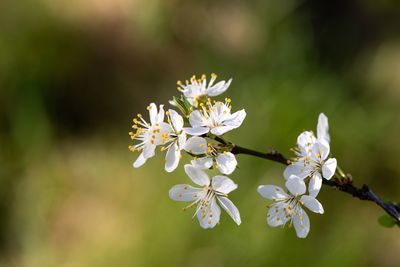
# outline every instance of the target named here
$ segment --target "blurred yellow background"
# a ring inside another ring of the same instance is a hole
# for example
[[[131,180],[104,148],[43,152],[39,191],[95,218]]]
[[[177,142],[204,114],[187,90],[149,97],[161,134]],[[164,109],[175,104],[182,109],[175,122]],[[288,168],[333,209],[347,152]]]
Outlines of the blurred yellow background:
[[[224,97],[232,98],[233,109],[246,108],[247,117],[241,128],[228,134],[227,139],[243,146],[265,151],[272,146],[287,155],[299,133],[306,129],[315,130],[318,113],[323,111],[330,120],[333,153],[344,170],[353,174],[356,184],[368,183],[382,198],[400,201],[400,32],[399,1],[376,1],[259,0],[251,1],[138,0],[1,0],[0,8],[0,266],[14,267],[59,266],[67,267],[110,266],[389,266],[400,267],[400,229],[387,229],[378,225],[377,220],[382,211],[372,203],[363,202],[329,188],[323,188],[319,198],[325,209],[323,217],[310,213],[311,231],[306,240],[298,239],[293,230],[269,228],[266,224],[266,201],[256,193],[258,184],[283,184],[281,165],[246,156],[238,156],[239,168],[231,177],[240,185],[230,196],[240,210],[243,224],[239,227],[224,213],[220,226],[204,231],[192,217],[192,211],[182,212],[183,203],[172,202],[168,197],[168,190],[175,184],[189,182],[181,167],[170,175],[163,170],[163,159],[160,153],[138,170],[131,165],[137,156],[128,151],[131,120],[136,112],[143,113],[149,102],[165,103],[177,93],[175,82],[197,74],[216,72],[221,80],[233,77],[233,83]]]

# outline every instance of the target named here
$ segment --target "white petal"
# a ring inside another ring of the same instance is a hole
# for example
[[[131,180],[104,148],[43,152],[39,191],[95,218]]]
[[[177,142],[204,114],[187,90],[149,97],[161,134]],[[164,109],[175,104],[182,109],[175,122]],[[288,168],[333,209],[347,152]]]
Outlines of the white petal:
[[[310,228],[310,223],[308,215],[305,213],[303,209],[300,209],[298,213],[293,217],[293,224],[296,231],[297,236],[300,238],[304,238],[308,235]]]
[[[140,167],[145,163],[147,159],[143,156],[143,154],[142,152],[133,164],[134,169],[135,168],[139,168]]]
[[[225,197],[218,197],[218,200],[221,206],[230,216],[236,223],[238,225],[242,224],[241,223],[241,220],[239,211],[232,201]]]
[[[300,148],[306,148],[310,146],[316,142],[316,139],[313,133],[314,132],[308,131],[304,131],[299,135],[297,139],[297,143]]]
[[[147,159],[154,156],[155,155],[155,151],[156,145],[155,145],[148,143],[146,144],[145,144],[143,148],[143,152],[142,152],[144,157]]]
[[[182,130],[184,123],[182,116],[179,115],[175,110],[169,109],[169,113],[173,127],[174,127],[175,131],[179,133]]]
[[[164,109],[164,105],[160,105],[159,107],[159,111],[156,118],[156,122],[159,123],[163,122],[164,120],[164,116],[165,114]]]
[[[171,100],[169,100],[168,103],[173,106],[176,107],[177,107],[177,103],[176,105],[175,101]]]
[[[198,137],[192,137],[188,139],[185,144],[184,149],[185,150],[190,153],[195,155],[204,154],[207,150],[207,142],[204,138]]]
[[[317,153],[320,153],[322,161],[323,160],[324,160],[329,156],[330,150],[330,144],[323,140],[321,140],[316,144],[317,148],[318,149],[315,149]]]
[[[201,186],[207,186],[210,184],[210,180],[208,176],[205,172],[200,169],[193,166],[189,164],[186,164],[184,167],[186,174],[191,178],[193,182]]]
[[[174,144],[170,146],[166,154],[165,170],[168,172],[170,172],[174,171],[177,167],[179,163],[181,154],[180,150],[175,142]]]
[[[296,196],[297,195],[303,195],[306,191],[306,186],[303,180],[296,176],[292,175],[286,182],[285,184],[288,189],[290,192],[292,194]]]
[[[311,171],[308,167],[305,167],[300,164],[302,163],[295,163],[287,166],[284,171],[284,175],[285,179],[289,179],[290,176],[294,175],[302,179],[303,179],[309,176]]]
[[[207,123],[207,121],[200,112],[199,110],[194,110],[189,116],[189,121],[192,127],[194,127],[205,126]]]
[[[216,202],[215,197],[213,197],[208,205],[204,207],[204,206],[198,211],[197,216],[198,219],[200,223],[200,226],[205,229],[209,228],[213,228],[219,221],[221,212],[219,207]]]
[[[284,211],[285,203],[279,202],[274,204],[273,204],[269,210],[268,211],[267,218],[267,222],[270,226],[275,227],[282,225],[283,225],[291,218],[289,218],[286,216]]]
[[[241,110],[236,112],[231,115],[228,119],[224,121],[224,125],[229,126],[233,127],[231,128],[236,128],[240,127],[246,116],[246,113],[244,109]]]
[[[324,178],[329,180],[330,179],[332,178],[335,173],[337,165],[337,160],[334,158],[329,158],[325,163],[322,168],[322,173]]]
[[[181,150],[184,149],[186,143],[187,137],[185,132],[182,132],[178,137],[178,145]]]
[[[195,201],[195,200],[203,198],[205,195],[205,191],[202,189],[196,188],[192,186],[185,184],[180,184],[173,186],[169,191],[169,196],[172,200],[179,201]]]
[[[232,191],[236,189],[237,189],[238,186],[229,178],[225,176],[221,176],[217,175],[219,176],[214,176],[212,179],[212,186],[215,191],[225,194],[229,194]]]
[[[212,158],[206,157],[202,157],[204,158],[200,158],[193,160],[191,160],[191,163],[192,165],[201,169],[208,169],[212,167],[213,163],[213,162]]]
[[[192,128],[187,127],[183,128],[184,132],[190,135],[195,136],[199,136],[205,134],[209,132],[209,128],[207,127],[194,127]]]
[[[277,186],[271,185],[260,185],[257,190],[260,195],[265,198],[272,200],[281,200],[287,198],[288,195],[283,191],[283,189]]]
[[[316,172],[312,177],[309,182],[308,189],[310,197],[311,196],[316,197],[318,194],[321,188],[322,184],[322,178],[320,174],[321,173]]]
[[[328,118],[322,113],[319,114],[319,115],[317,127],[317,135],[318,139],[323,140],[329,144],[330,141],[329,130]]]
[[[216,127],[215,127],[211,129],[211,133],[215,135],[220,136],[233,129],[233,127],[229,126],[218,126]]]
[[[168,133],[172,132],[172,128],[169,123],[167,123],[162,121],[157,124],[159,124],[159,128],[161,132],[158,134]]]
[[[318,200],[311,196],[305,195],[303,195],[300,200],[305,207],[306,207],[313,212],[323,214],[324,212],[324,210],[321,203]]]
[[[218,82],[218,83],[211,87],[206,90],[206,94],[209,96],[215,96],[219,95],[223,93],[227,90],[231,83],[232,79],[231,79],[227,81],[229,82],[222,81]],[[211,84],[211,81],[210,82]]]
[[[221,173],[229,175],[230,174],[234,171],[237,165],[237,161],[234,155],[230,152],[225,152],[227,153],[221,153],[216,157],[216,161],[218,168]]]
[[[153,126],[156,122],[157,124],[157,105],[156,107],[155,103],[150,103],[150,105],[148,106],[150,121]]]

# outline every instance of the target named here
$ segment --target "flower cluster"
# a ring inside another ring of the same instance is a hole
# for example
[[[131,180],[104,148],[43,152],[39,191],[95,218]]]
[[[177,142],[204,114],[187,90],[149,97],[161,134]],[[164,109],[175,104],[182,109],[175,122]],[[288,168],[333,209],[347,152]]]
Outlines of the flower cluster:
[[[169,102],[175,109],[164,110],[164,106],[151,103],[147,108],[149,112],[149,122],[139,114],[133,120],[133,130],[129,134],[134,143],[129,148],[140,153],[133,165],[137,169],[149,159],[154,156],[157,148],[165,152],[165,170],[170,173],[177,168],[184,152],[191,157],[190,164],[185,164],[184,169],[187,175],[196,186],[185,184],[179,184],[172,187],[169,192],[169,196],[172,200],[190,202],[183,210],[196,206],[193,218],[197,217],[201,227],[206,228],[212,228],[220,222],[221,206],[237,225],[241,224],[240,214],[237,208],[228,198],[228,194],[239,187],[227,175],[232,174],[236,168],[238,163],[232,152],[235,146],[224,139],[223,135],[228,132],[241,126],[246,116],[244,109],[232,113],[231,100],[227,98],[222,102],[211,98],[224,93],[230,85],[232,80],[215,83],[217,76],[213,73],[208,83],[205,74],[198,79],[194,76],[184,84],[178,80],[178,90],[182,95],[174,98]],[[261,196],[273,201],[269,206],[267,221],[270,226],[294,226],[298,237],[303,238],[307,236],[310,228],[310,222],[304,207],[313,212],[322,214],[324,210],[321,204],[316,198],[321,188],[324,179],[331,179],[336,172],[337,162],[335,158],[330,158],[330,142],[328,120],[324,114],[320,114],[317,127],[317,136],[311,131],[306,131],[300,134],[297,139],[297,146],[293,149],[295,156],[284,171],[286,191],[277,186],[269,185],[260,185],[257,190]],[[210,178],[206,172],[211,169],[215,169],[222,174]]]
[[[128,134],[135,143],[128,148],[134,152],[141,152],[133,165],[136,169],[141,166],[149,159],[154,156],[157,146],[162,151],[166,151],[165,158],[165,170],[170,173],[177,168],[184,152],[192,157],[191,163],[184,166],[185,171],[191,180],[200,187],[195,187],[185,184],[180,184],[172,187],[169,193],[170,198],[177,201],[192,201],[184,210],[196,205],[195,213],[202,228],[212,228],[219,222],[220,214],[220,205],[239,226],[241,221],[239,212],[235,205],[228,199],[228,193],[236,189],[237,185],[227,176],[218,175],[210,179],[205,170],[215,168],[223,175],[229,175],[236,169],[237,161],[228,144],[221,142],[224,134],[241,126],[247,114],[243,109],[232,113],[231,99],[226,98],[223,102],[210,99],[225,92],[231,84],[231,80],[215,83],[217,76],[213,73],[208,84],[205,74],[198,79],[194,76],[184,84],[178,80],[178,89],[182,94],[179,98],[175,97],[169,102],[182,113],[180,114],[172,108],[165,112],[163,104],[158,107],[153,102],[147,107],[149,114],[149,123],[139,114],[133,120],[133,131]]]
[[[321,188],[323,178],[328,180],[332,178],[336,171],[337,163],[336,158],[329,158],[330,148],[330,142],[328,120],[322,112],[319,116],[317,128],[317,136],[315,137],[312,131],[307,131],[303,132],[298,136],[297,143],[297,147],[293,149],[296,156],[286,168],[283,174],[286,180],[285,186],[288,190],[287,193],[279,187],[271,185],[262,185],[258,187],[259,194],[263,197],[273,201],[269,208],[267,219],[268,224],[273,227],[289,225],[289,227],[294,226],[297,236],[303,238],[307,236],[310,228],[310,221],[303,207],[307,208],[313,212],[323,214],[324,210],[321,204],[316,198]],[[308,181],[308,195],[305,194],[307,190],[306,183]]]

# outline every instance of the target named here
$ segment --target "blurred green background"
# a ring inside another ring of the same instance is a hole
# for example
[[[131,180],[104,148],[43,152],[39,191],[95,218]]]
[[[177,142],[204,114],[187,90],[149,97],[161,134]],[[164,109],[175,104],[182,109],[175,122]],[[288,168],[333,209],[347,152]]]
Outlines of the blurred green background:
[[[0,8],[0,266],[14,267],[57,266],[73,267],[108,266],[400,266],[400,229],[386,229],[376,223],[381,210],[372,203],[363,202],[329,188],[324,188],[319,197],[325,208],[325,216],[310,214],[311,232],[306,240],[297,239],[293,230],[274,229],[266,226],[266,201],[255,192],[259,184],[283,184],[281,165],[246,156],[239,156],[239,169],[231,176],[240,186],[230,196],[240,210],[243,223],[238,228],[224,212],[220,226],[212,230],[203,230],[191,217],[191,212],[182,212],[183,203],[169,201],[168,190],[172,185],[189,181],[181,168],[170,175],[163,170],[163,157],[159,154],[139,169],[133,169],[132,162],[138,157],[128,151],[131,120],[136,112],[144,114],[149,102],[165,103],[177,93],[175,82],[197,74],[216,72],[220,79],[234,78],[232,86],[223,97],[232,97],[234,109],[245,108],[248,115],[242,127],[228,134],[230,140],[240,145],[266,151],[271,146],[287,154],[302,130],[315,129],[318,113],[325,112],[330,120],[333,153],[344,170],[353,174],[356,184],[368,183],[378,194],[387,199],[400,201],[400,8],[399,1],[345,0],[340,1],[296,0],[217,1],[173,0],[1,0]]]

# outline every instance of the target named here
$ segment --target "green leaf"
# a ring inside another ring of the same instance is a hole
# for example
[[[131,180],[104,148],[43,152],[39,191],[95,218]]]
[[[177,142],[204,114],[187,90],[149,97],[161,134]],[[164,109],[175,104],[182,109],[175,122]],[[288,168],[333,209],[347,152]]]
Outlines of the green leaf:
[[[185,98],[182,94],[181,96],[181,100],[187,111],[190,111],[191,105],[187,99],[188,98]]]
[[[180,110],[183,115],[185,120],[187,120],[188,117],[192,110],[192,106],[191,105],[186,98],[182,95],[181,94],[180,98],[174,96],[173,99],[174,103],[175,103],[177,108]]]
[[[180,111],[185,115],[187,114],[187,111],[182,100],[177,98],[177,96],[176,98],[174,95],[173,100]]]
[[[395,225],[397,224],[395,220],[390,216],[388,214],[385,214],[381,215],[378,219],[379,224],[383,226],[384,227],[391,228]]]

